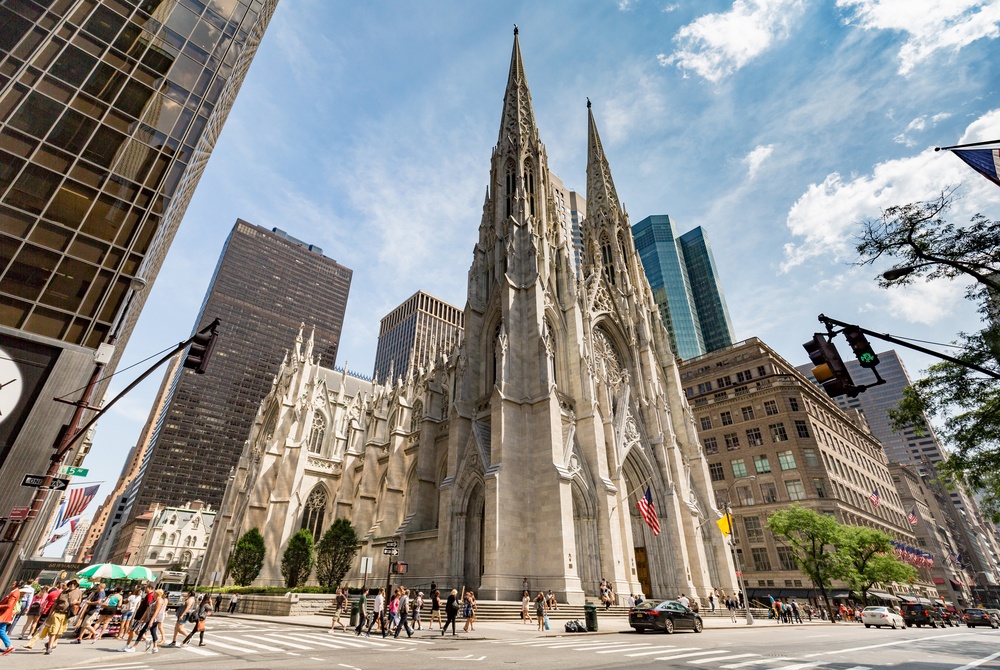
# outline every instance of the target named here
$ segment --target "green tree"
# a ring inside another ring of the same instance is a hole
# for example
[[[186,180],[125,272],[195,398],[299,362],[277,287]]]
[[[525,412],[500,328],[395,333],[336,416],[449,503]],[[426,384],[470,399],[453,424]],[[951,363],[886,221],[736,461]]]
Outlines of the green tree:
[[[840,530],[840,535],[837,546],[844,560],[840,577],[850,585],[852,590],[861,593],[863,603],[867,605],[867,593],[875,583],[906,582],[917,577],[917,572],[912,566],[901,561],[894,555],[890,537],[882,531],[868,527],[843,525]]]
[[[265,554],[265,544],[263,536],[257,528],[252,528],[240,537],[228,564],[228,570],[235,583],[240,586],[249,586],[256,578],[263,566]]]
[[[340,517],[332,525],[323,535],[316,548],[316,577],[321,585],[330,588],[339,586],[358,552],[358,537],[349,520]]]
[[[859,256],[858,265],[865,266],[888,259],[895,262],[887,277],[879,276],[879,285],[885,288],[909,284],[917,278],[929,280],[968,280],[967,299],[976,302],[985,326],[979,331],[959,334],[954,359],[1000,374],[1000,224],[976,213],[967,225],[958,227],[946,221],[945,216],[953,203],[953,192],[945,192],[934,200],[888,208],[880,219],[866,221],[857,248]],[[995,521],[1000,521],[1000,380],[956,363],[940,362],[927,369],[926,376],[907,388],[900,406],[889,413],[895,430],[915,429],[919,433],[927,431],[927,417],[943,419],[941,434],[953,452],[938,469],[946,483],[952,479],[962,480],[983,494],[985,512]]]
[[[835,621],[828,594],[832,581],[843,574],[845,561],[842,552],[838,551],[837,546],[841,541],[841,525],[833,518],[795,504],[788,508],[772,514],[767,521],[767,526],[774,535],[785,542],[792,549],[794,561],[820,592],[830,616],[830,621]]]
[[[282,558],[281,567],[281,572],[288,588],[294,588],[307,581],[314,565],[314,541],[310,529],[301,529],[291,537]]]

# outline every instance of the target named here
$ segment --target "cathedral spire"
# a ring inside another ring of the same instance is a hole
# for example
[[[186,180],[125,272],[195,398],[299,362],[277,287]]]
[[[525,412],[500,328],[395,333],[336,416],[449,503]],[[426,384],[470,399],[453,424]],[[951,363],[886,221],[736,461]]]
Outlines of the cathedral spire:
[[[508,80],[504,98],[503,113],[498,142],[503,147],[507,139],[516,144],[520,144],[519,140],[538,136],[531,101],[530,93],[526,78],[519,43],[517,26],[514,30],[514,39]]]
[[[589,97],[587,101],[588,115],[588,153],[587,176],[587,198],[588,210],[595,209],[606,203],[618,208],[619,202],[616,190],[612,179],[609,165],[601,143],[591,106]]]

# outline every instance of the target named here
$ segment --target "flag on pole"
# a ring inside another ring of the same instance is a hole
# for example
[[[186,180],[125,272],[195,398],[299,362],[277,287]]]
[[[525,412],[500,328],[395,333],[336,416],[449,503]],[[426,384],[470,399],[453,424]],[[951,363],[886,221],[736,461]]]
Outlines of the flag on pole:
[[[65,504],[65,508],[61,513],[61,517],[56,528],[72,518],[80,516],[89,503],[93,500],[99,488],[99,484],[95,484],[90,486],[73,488],[69,490]]]
[[[880,506],[880,495],[878,489],[876,488],[869,497],[869,499],[872,504],[874,508],[878,509]]]
[[[45,546],[51,545],[52,544],[66,535],[66,533],[56,533],[51,536]]]
[[[651,494],[649,486],[647,486],[644,496],[641,497],[637,503],[638,509],[645,522],[657,537],[660,531],[660,526]]]
[[[724,515],[716,521],[717,525],[722,533],[724,537],[730,536],[731,532],[731,527],[729,521],[729,515]]]
[[[77,525],[78,523],[78,519],[74,518],[69,521],[70,525],[70,533],[74,533]]]
[[[907,516],[908,521],[913,525],[917,525],[918,521],[918,517],[914,506],[909,512]]]
[[[1000,186],[1000,149],[952,149],[953,153],[971,167],[998,186]]]
[[[53,529],[58,529],[64,524],[66,519],[65,515],[66,507],[66,502],[65,497],[60,506]]]

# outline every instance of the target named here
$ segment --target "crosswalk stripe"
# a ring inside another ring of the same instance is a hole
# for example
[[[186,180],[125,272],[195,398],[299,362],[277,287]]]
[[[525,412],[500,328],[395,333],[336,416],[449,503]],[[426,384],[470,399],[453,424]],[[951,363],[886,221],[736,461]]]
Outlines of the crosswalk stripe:
[[[703,651],[698,651],[671,655],[662,657],[658,657],[654,660],[672,660],[696,656],[715,655],[729,653],[728,650],[701,650]]]
[[[551,648],[555,649],[562,648],[571,648],[583,650],[590,648],[621,647],[630,646],[634,644],[633,642],[611,642],[603,641],[585,642],[581,640],[571,642],[553,643],[552,644],[540,645],[546,648]]]
[[[733,664],[724,665],[720,667],[725,670],[730,670],[744,667],[772,662],[792,660],[790,657],[779,657],[777,658],[764,658]]]
[[[691,660],[687,662],[690,664],[698,664],[719,661],[726,661],[755,656],[759,654],[751,653],[744,653],[742,654],[738,654],[721,658],[706,658]]]
[[[805,663],[801,663],[778,667],[772,670],[802,670],[808,668],[826,665],[826,662],[809,662]]]
[[[218,646],[223,648],[248,654],[253,654],[258,653],[257,651],[227,644],[219,641],[214,636],[206,637],[206,644]]]
[[[982,664],[990,661],[995,658],[1000,657],[1000,651],[991,655],[975,661],[963,666],[953,669],[956,670],[970,670]]]
[[[288,641],[287,637],[276,639],[262,635],[257,635],[256,639],[277,644],[294,649],[305,650],[311,650],[314,648]]]
[[[607,649],[595,652],[599,654],[616,653],[620,653],[623,649],[616,648],[614,649]],[[632,647],[636,649],[648,648],[653,645],[646,643],[632,643]],[[658,649],[668,649],[673,648],[669,646],[663,646]]]
[[[354,648],[370,648],[376,644],[369,645],[358,645],[339,639],[329,638],[322,640],[318,640],[307,636],[303,634],[289,634],[289,637],[297,641],[301,641],[320,646],[339,649],[344,649],[345,647]],[[385,646],[384,643],[377,643],[378,646]]]
[[[217,656],[220,654],[218,652],[214,652],[207,650],[188,646],[182,648],[187,651],[193,653],[204,656]]]
[[[236,643],[246,645],[267,651],[279,652],[284,650],[280,648],[261,644],[247,641],[247,640],[215,635],[214,638]]]
[[[629,654],[624,654],[628,657],[646,656],[664,653],[670,647],[658,647],[657,649],[650,651],[646,651]],[[689,651],[695,651],[700,648],[674,648],[674,651],[678,652]]]
[[[852,667],[845,670],[870,670],[872,669],[868,666],[854,666]]]

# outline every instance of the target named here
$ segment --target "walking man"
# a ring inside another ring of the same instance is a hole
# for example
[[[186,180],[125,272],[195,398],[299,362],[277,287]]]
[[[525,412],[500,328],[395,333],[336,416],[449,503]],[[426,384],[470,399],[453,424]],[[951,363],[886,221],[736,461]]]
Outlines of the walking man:
[[[345,612],[347,608],[348,599],[344,588],[339,588],[336,592],[333,602],[335,606],[335,615],[332,622],[330,632],[334,633],[337,625],[340,625],[342,629],[346,632],[346,626],[341,622],[341,618]]]
[[[359,614],[359,622],[355,630],[356,632],[356,636],[360,636],[362,629],[364,629],[367,622],[367,599],[368,589],[364,588],[361,593],[358,600]]]
[[[384,631],[385,624],[384,621],[385,611],[384,607],[385,601],[385,592],[384,588],[380,588],[374,600],[374,608],[372,617],[368,624],[366,631],[366,637],[370,637],[371,630],[375,623],[378,622],[380,632]]]
[[[396,627],[394,633],[394,638],[398,638],[401,630],[405,629],[408,637],[411,637],[413,632],[408,622],[408,615],[410,599],[408,589],[402,589],[399,597],[398,610],[399,622]]]
[[[442,630],[442,637],[450,624],[452,628],[453,636],[456,635],[456,618],[459,611],[458,593],[456,589],[452,589],[446,603],[446,622]]]
[[[59,639],[66,630],[68,623],[67,617],[70,605],[68,597],[65,592],[64,586],[61,582],[47,594],[47,599],[54,593],[56,594],[48,608],[48,615],[42,628],[28,642],[24,648],[31,649],[36,642],[43,637],[48,638],[45,643],[45,654],[49,655],[55,647]],[[73,579],[69,584],[71,588],[76,588],[77,582]]]
[[[239,594],[234,592],[231,596],[229,602],[228,613],[236,613],[237,607],[239,600]]]

